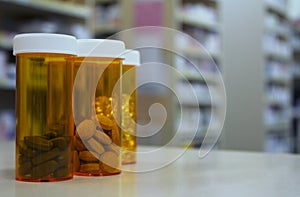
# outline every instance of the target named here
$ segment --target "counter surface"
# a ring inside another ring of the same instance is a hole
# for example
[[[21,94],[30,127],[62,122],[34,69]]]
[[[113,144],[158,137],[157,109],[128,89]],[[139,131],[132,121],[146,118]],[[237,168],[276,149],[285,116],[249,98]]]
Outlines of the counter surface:
[[[190,149],[185,152],[181,149],[177,148],[168,148],[158,151],[153,147],[139,147],[139,151],[150,152],[156,152],[152,156],[146,154],[138,157],[138,162],[134,165],[127,165],[125,170],[119,175],[107,177],[75,177],[72,180],[52,183],[31,183],[15,181],[14,174],[14,142],[6,142],[0,141],[0,197],[13,196],[20,196],[24,197],[29,196],[62,196],[66,197],[83,196],[113,196],[111,197],[126,196],[134,197],[141,196],[145,197],[172,196],[263,196],[300,196],[300,156],[296,155],[282,154],[269,154],[246,152],[222,151],[213,151],[207,157],[200,159],[198,156],[198,150]],[[142,171],[137,173],[129,171]],[[163,161],[173,161],[168,163]]]

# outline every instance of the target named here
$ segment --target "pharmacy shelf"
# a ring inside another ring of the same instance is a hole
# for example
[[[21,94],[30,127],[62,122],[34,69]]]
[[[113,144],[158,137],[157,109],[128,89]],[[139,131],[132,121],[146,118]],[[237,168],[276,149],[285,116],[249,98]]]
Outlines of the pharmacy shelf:
[[[281,26],[270,27],[266,26],[265,28],[265,32],[268,33],[274,33],[278,36],[285,38],[285,39],[289,39],[290,35],[290,33],[289,29],[287,30],[286,28],[282,28]]]
[[[201,19],[196,19],[186,16],[183,14],[178,14],[177,17],[178,22],[188,25],[190,25],[205,29],[207,30],[216,32],[219,31],[220,27],[219,26],[216,22],[211,22],[201,21]]]
[[[265,2],[265,9],[268,10],[275,12],[282,16],[287,16],[287,7],[277,5],[269,2]]]
[[[279,85],[290,86],[291,84],[291,78],[284,77],[280,76],[266,76],[266,82],[269,83],[274,83]]]
[[[216,80],[218,76],[216,75],[218,74],[204,72],[200,74],[201,73],[197,74],[198,73],[194,74],[190,73],[186,71],[180,71],[181,73],[187,80],[192,81],[198,81],[206,83],[210,83],[211,84],[216,83]],[[204,75],[205,77],[205,78],[203,77]],[[206,81],[205,79],[206,77]]]
[[[206,108],[216,107],[220,104],[217,102],[211,102],[211,100],[209,99],[198,99],[197,102],[192,101],[185,99],[187,100],[183,99],[182,100],[181,106],[182,105],[184,107],[189,107]],[[179,102],[178,105],[180,105]]]
[[[291,62],[292,59],[291,56],[287,55],[277,52],[270,51],[266,51],[265,54],[265,58],[269,58],[284,62]]]
[[[22,13],[26,13],[30,14],[32,12],[38,12],[43,15],[49,13],[58,14],[67,17],[82,19],[86,20],[87,19],[91,16],[92,12],[92,10],[89,6],[72,3],[60,1],[51,1],[47,0],[43,1],[37,0],[26,0],[28,1],[20,0],[1,0],[1,9],[5,9],[17,11]]]
[[[274,106],[289,107],[289,104],[286,102],[284,102],[275,98],[268,97],[264,97],[266,98],[264,99],[266,104],[269,105]]]
[[[176,37],[166,37],[166,40],[175,45],[176,51],[191,62],[178,62],[174,56],[167,57],[174,67],[180,69],[181,74],[191,83],[201,86],[216,86],[219,78],[213,69],[216,63],[221,65],[221,59],[222,53],[221,49],[217,51],[208,51],[209,47],[204,46],[206,43],[210,43],[209,39],[213,36],[217,36],[216,42],[220,39],[217,38],[222,38],[221,33],[222,28],[218,16],[220,12],[219,7],[220,2],[216,0],[185,0],[183,1],[164,1],[165,14],[166,18],[164,20],[166,22],[165,26],[173,28],[189,35],[204,45],[199,47],[191,40],[186,43],[182,43],[178,44]],[[216,109],[220,107],[219,103],[217,101],[212,103],[211,99],[205,95],[199,95],[197,101],[192,101],[188,98],[182,102],[182,106],[174,103],[172,109],[170,110],[172,114],[180,113],[180,107],[184,107],[187,110],[200,110],[200,113],[212,109]],[[207,20],[203,17],[199,17],[197,18],[192,15],[189,15],[189,10],[182,11],[188,4],[198,6],[205,10],[205,7],[209,7],[213,13],[211,14],[216,14],[216,21]],[[189,139],[191,134],[188,130],[182,132],[182,141],[178,142],[178,146],[184,146],[185,139]],[[176,87],[178,83],[182,83],[185,79],[177,76],[173,76],[173,86]],[[196,71],[191,65],[194,61],[200,70],[205,70],[201,74],[196,72]],[[173,118],[171,125],[174,125],[169,130],[173,131],[177,122],[176,118]],[[192,142],[196,144],[202,143],[199,137]],[[203,36],[197,37],[197,32],[203,34]],[[200,94],[210,94],[208,93],[197,93]],[[207,130],[202,128],[198,133],[199,134],[201,130]],[[217,44],[222,44],[220,43],[214,43]]]
[[[178,51],[183,54],[186,55],[193,57],[195,57],[203,59],[211,59],[211,58],[215,60],[219,60],[220,58],[220,54],[215,52],[211,52],[204,50],[203,50],[200,48],[193,47],[190,47],[186,48],[179,48]]]
[[[105,34],[113,34],[119,31],[120,29],[120,28],[114,25],[100,25],[102,26],[97,26],[93,29],[94,35]]]
[[[270,124],[266,124],[266,128],[268,131],[277,132],[285,132],[289,131],[290,127],[290,123],[288,122],[276,122],[278,123]]]

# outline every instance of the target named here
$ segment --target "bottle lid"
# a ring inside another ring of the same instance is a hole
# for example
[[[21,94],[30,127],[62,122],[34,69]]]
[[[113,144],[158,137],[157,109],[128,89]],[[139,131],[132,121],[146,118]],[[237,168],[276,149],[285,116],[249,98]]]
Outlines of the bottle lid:
[[[140,64],[140,55],[139,51],[135,50],[126,50],[124,54],[124,58],[125,58],[123,62],[123,65],[132,65],[139,66]]]
[[[13,53],[14,55],[22,53],[42,52],[51,53],[56,53],[69,54],[76,55],[77,53],[77,45],[76,38],[73,36],[61,34],[43,33],[28,33],[24,34],[20,34],[15,36],[13,40]]]
[[[78,56],[83,57],[99,57],[120,58],[124,58],[120,55],[125,52],[125,46],[124,42],[118,40],[100,39],[79,39],[77,40],[78,46]]]

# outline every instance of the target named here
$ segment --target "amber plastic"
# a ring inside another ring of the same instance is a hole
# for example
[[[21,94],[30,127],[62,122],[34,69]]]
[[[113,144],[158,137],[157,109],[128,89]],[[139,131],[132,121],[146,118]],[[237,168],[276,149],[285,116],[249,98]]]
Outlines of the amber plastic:
[[[74,124],[72,116],[71,94],[72,80],[72,68],[69,60],[73,55],[50,53],[22,53],[17,55],[17,61],[16,68],[17,72],[16,91],[16,117],[17,121],[16,126],[16,179],[21,181],[40,182],[50,182],[70,179],[73,177],[72,150],[72,141],[74,130]]]
[[[73,98],[74,106],[74,116],[76,119],[77,125],[74,140],[74,170],[75,175],[84,176],[104,176],[115,175],[121,173],[120,167],[121,161],[120,147],[121,145],[121,133],[118,122],[119,124],[121,121],[121,86],[118,90],[114,89],[121,75],[121,63],[122,59],[118,58],[86,57],[77,57],[74,61],[74,78],[77,82],[74,88]],[[91,105],[87,107],[83,104],[86,97],[82,97],[82,95],[87,95],[91,91],[95,92],[95,95],[88,99]],[[97,79],[96,88],[93,85]],[[81,71],[80,67],[85,67]],[[81,74],[78,75],[79,69]]]
[[[126,74],[122,81],[122,164],[132,164],[136,163],[136,150],[137,146],[136,131],[136,98],[137,100],[136,90],[131,91],[136,88],[136,71],[137,65],[123,65],[122,70],[123,76],[126,72]]]

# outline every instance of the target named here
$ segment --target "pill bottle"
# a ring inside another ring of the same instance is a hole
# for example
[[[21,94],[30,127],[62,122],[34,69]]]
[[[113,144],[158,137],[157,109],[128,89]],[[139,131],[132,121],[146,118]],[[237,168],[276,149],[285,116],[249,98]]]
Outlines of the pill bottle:
[[[74,134],[74,124],[72,116],[72,103],[70,102],[72,86],[72,66],[70,60],[76,56],[77,50],[77,45],[76,38],[72,36],[59,34],[35,33],[29,34],[20,34],[15,36],[13,42],[13,54],[16,55],[16,161],[16,180],[34,182],[52,182],[70,179],[73,177],[72,148],[72,141]]]
[[[136,131],[136,117],[137,119],[136,111],[137,93],[136,89],[137,85],[137,74],[136,72],[137,68],[140,64],[140,53],[135,50],[126,50],[124,54],[124,58],[122,69],[122,164],[132,164],[136,163],[136,150],[137,146]]]
[[[121,148],[121,132],[120,128],[121,120],[121,85],[117,85],[121,75],[122,63],[122,59],[120,55],[126,50],[123,41],[100,39],[78,39],[78,55],[73,62],[74,64],[73,110],[74,118],[76,126],[74,140],[74,171],[75,175],[84,176],[104,176],[113,175],[121,173],[120,167],[121,161],[120,146]]]

